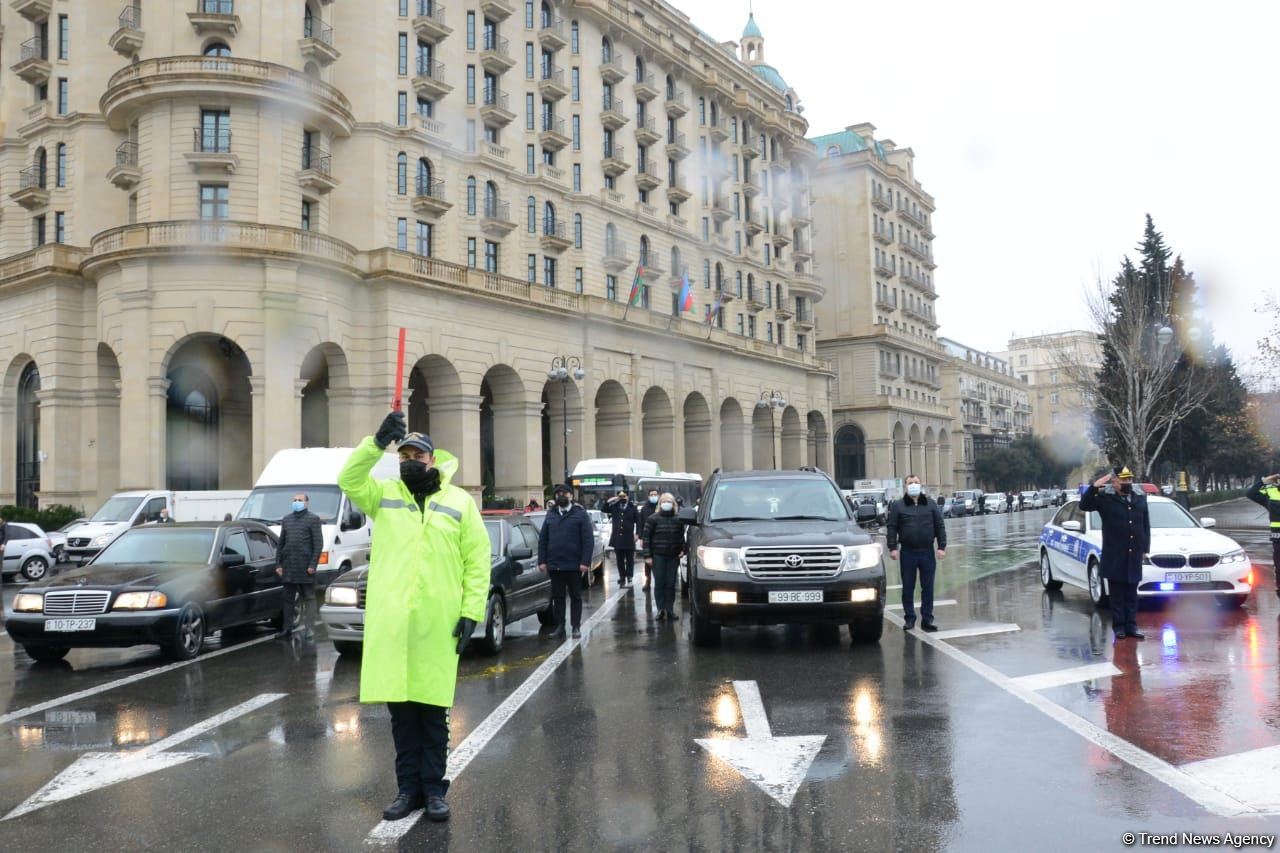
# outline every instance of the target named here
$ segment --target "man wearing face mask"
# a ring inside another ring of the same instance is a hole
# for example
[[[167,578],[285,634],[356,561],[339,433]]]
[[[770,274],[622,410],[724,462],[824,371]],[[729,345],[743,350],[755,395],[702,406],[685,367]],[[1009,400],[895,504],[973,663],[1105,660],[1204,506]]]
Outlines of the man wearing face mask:
[[[914,593],[917,574],[920,580],[922,629],[927,632],[937,632],[933,611],[935,578],[938,559],[945,557],[947,541],[945,523],[940,506],[924,495],[920,477],[910,474],[906,479],[906,496],[892,504],[887,523],[887,542],[891,558],[901,560],[902,600],[904,611],[904,629],[911,630],[915,625]]]
[[[640,508],[638,518],[637,531],[639,538],[637,542],[640,557],[644,563],[645,581],[641,590],[650,591],[653,563],[652,556],[644,539],[644,533],[649,518],[658,511],[659,493],[656,488],[651,488],[648,492],[646,501]]]
[[[605,504],[611,520],[611,536],[609,545],[614,550],[620,586],[627,586],[631,584],[634,573],[634,560],[637,537],[637,526],[639,517],[636,507],[630,503],[629,494],[624,490]]]
[[[569,596],[572,637],[579,638],[582,607],[581,588],[589,570],[594,550],[594,533],[590,517],[583,507],[573,503],[571,487],[561,484],[554,488],[554,505],[548,509],[539,537],[538,562],[540,571],[549,574],[552,587],[552,598],[557,628],[552,635],[553,639],[565,639],[565,596]]]
[[[1133,489],[1133,474],[1125,467],[1100,478],[1083,493],[1079,506],[1083,512],[1097,512],[1102,522],[1101,576],[1106,580],[1112,616],[1112,627],[1117,641],[1128,638],[1138,640],[1146,639],[1137,627],[1138,586],[1142,579],[1144,562],[1150,550],[1151,531],[1147,497],[1140,489]]]
[[[645,524],[644,537],[654,564],[654,595],[658,621],[677,620],[674,612],[675,584],[678,575],[680,558],[686,548],[686,535],[685,525],[676,514],[677,502],[670,493],[664,493],[660,499],[657,512],[651,515]]]
[[[447,821],[451,812],[444,798],[449,784],[445,777],[449,739],[449,711],[454,699],[458,662],[478,622],[483,621],[490,578],[490,542],[477,505],[467,492],[451,483],[459,462],[448,452],[436,449],[429,435],[407,434],[404,413],[395,410],[385,418],[376,435],[364,438],[339,475],[339,486],[374,523],[366,606],[360,692],[361,703],[386,703],[391,714],[398,796],[382,813],[385,820],[398,820],[425,806],[430,820]],[[398,441],[400,479],[377,481],[370,474],[388,446]]]
[[[283,637],[289,637],[296,622],[307,636],[311,635],[312,608],[316,570],[324,547],[323,529],[319,517],[309,511],[309,497],[300,492],[293,496],[290,514],[281,519],[276,574],[282,579],[284,592]],[[301,620],[297,619],[300,604]]]

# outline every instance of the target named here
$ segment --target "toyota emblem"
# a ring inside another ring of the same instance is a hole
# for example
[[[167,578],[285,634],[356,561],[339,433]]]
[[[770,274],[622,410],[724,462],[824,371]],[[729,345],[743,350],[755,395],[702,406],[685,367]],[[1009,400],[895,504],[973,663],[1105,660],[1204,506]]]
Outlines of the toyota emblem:
[[[794,569],[803,565],[804,561],[800,555],[793,554],[787,556],[784,561],[787,567]]]

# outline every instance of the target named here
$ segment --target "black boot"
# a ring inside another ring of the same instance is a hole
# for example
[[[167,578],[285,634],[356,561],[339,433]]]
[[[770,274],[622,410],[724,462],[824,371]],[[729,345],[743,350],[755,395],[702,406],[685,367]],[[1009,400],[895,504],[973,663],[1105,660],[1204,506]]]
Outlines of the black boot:
[[[447,821],[450,817],[450,809],[443,797],[434,795],[427,798],[426,811],[427,816],[431,821],[438,822]]]
[[[402,820],[416,810],[423,808],[425,804],[421,794],[412,794],[401,792],[392,803],[383,812],[383,818],[388,821]]]

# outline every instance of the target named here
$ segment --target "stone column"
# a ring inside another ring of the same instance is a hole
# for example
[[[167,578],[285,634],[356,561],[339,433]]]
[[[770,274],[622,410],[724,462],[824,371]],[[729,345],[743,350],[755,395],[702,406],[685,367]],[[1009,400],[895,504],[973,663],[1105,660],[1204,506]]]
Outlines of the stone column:
[[[893,441],[887,437],[883,439],[865,439],[866,455],[866,478],[879,479],[895,477],[893,459]]]
[[[16,439],[17,435],[16,420],[16,386],[12,389],[5,389],[0,396],[0,447],[5,448],[0,454],[0,505],[10,505],[16,503]]]
[[[261,388],[264,396],[254,396],[255,456],[253,469],[255,476],[278,450],[299,447],[301,440],[301,391],[305,384],[299,385],[300,359],[297,349],[295,329],[298,321],[297,264],[265,261],[263,265],[264,291],[262,295],[262,349],[259,362],[251,365],[254,378],[266,379]]]
[[[335,447],[353,447],[362,436],[357,436],[353,430],[352,416],[355,403],[355,395],[350,387],[338,388],[330,387],[327,392],[329,419],[329,444]]]
[[[494,405],[495,475],[494,491],[498,497],[514,497],[522,507],[532,495],[541,498],[541,425],[542,405],[541,399],[516,403]]]
[[[459,460],[459,469],[453,480],[454,484],[468,491],[478,502],[482,496],[480,432],[480,408],[482,398],[478,395],[468,395],[459,393],[447,396],[431,397],[429,401],[432,429],[432,439],[436,446],[453,454]]]
[[[81,424],[84,417],[84,401],[79,390],[46,386],[37,393],[40,415],[39,444],[40,474],[39,505],[44,508],[54,503],[81,507],[90,491],[83,484],[89,468],[81,439]],[[48,383],[52,377],[42,373],[42,383]]]

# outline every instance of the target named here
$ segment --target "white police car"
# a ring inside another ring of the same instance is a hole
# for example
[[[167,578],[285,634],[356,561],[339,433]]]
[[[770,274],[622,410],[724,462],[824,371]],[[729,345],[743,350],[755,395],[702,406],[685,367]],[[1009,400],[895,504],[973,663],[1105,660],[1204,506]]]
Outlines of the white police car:
[[[1151,551],[1139,587],[1139,597],[1214,595],[1223,606],[1237,607],[1245,603],[1254,584],[1254,570],[1246,552],[1232,539],[1208,529],[1214,526],[1213,518],[1196,519],[1171,499],[1148,495],[1152,534]],[[1101,520],[1097,512],[1085,513],[1080,508],[1078,498],[1067,502],[1042,529],[1039,552],[1041,581],[1046,589],[1059,590],[1064,583],[1086,590],[1097,607],[1107,603],[1106,581],[1100,576]]]

